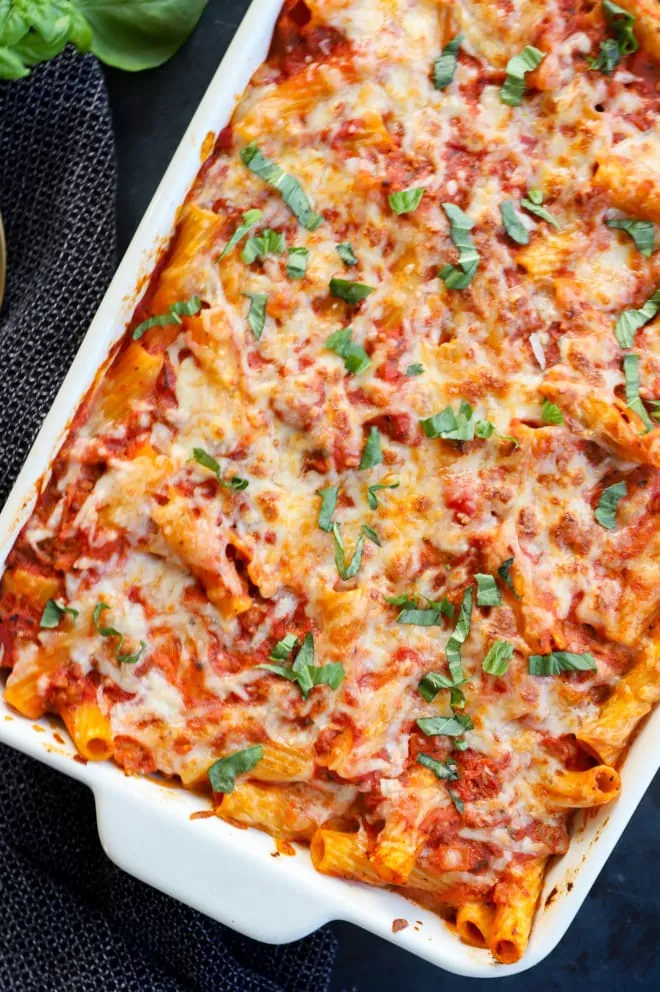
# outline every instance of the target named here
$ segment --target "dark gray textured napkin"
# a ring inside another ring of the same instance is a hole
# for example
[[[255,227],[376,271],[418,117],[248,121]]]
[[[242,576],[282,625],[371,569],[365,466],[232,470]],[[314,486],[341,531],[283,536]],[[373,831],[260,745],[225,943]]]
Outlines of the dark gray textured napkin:
[[[0,745],[0,992],[212,992],[327,992],[337,945],[329,929],[285,947],[272,947],[248,940],[124,874],[104,856],[97,836],[92,795],[85,788],[22,755]],[[7,235],[9,264],[7,294],[0,315],[0,504],[4,501],[115,268],[115,205],[116,171],[110,114],[102,74],[96,60],[67,51],[55,61],[36,68],[27,80],[0,84],[0,204]]]

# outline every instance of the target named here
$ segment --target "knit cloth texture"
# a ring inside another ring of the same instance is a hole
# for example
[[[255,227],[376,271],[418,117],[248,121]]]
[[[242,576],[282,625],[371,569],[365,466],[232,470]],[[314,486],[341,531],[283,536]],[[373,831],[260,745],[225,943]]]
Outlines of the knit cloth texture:
[[[130,877],[106,859],[98,839],[92,795],[86,788],[18,753],[0,745],[0,905],[3,909],[0,942],[0,992],[203,992],[328,992],[336,949],[335,938],[328,928],[293,944],[275,948],[249,940]],[[37,67],[26,80],[0,84],[0,206],[6,231],[9,266],[6,294],[0,315],[0,505],[4,502],[114,271],[116,166],[110,112],[102,73],[96,59],[69,51],[51,62]]]

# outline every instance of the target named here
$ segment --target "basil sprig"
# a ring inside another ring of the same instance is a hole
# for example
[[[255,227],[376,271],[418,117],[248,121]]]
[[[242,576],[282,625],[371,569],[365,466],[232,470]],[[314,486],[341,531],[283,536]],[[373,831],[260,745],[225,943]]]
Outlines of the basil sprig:
[[[622,230],[631,237],[635,245],[643,256],[650,258],[654,251],[655,229],[654,225],[651,221],[628,218],[610,218],[605,221],[606,226],[611,229]]]
[[[500,91],[500,101],[512,107],[520,106],[526,88],[525,79],[527,73],[537,68],[545,57],[545,53],[532,46],[526,46],[522,52],[512,57],[508,62],[506,68],[506,80]]]
[[[544,655],[530,655],[528,661],[528,668],[529,674],[537,676],[550,676],[566,672],[596,670],[597,666],[592,655],[587,652],[581,654],[563,651],[559,651]]]
[[[140,648],[136,653],[121,654],[121,649],[125,640],[125,636],[119,631],[112,627],[101,627],[99,623],[101,613],[105,610],[110,609],[109,605],[103,602],[99,602],[94,608],[92,617],[94,626],[100,635],[104,637],[116,637],[119,639],[115,650],[115,659],[121,664],[135,664],[139,661],[147,647],[146,642],[140,639]]]
[[[153,316],[140,323],[133,331],[132,336],[134,340],[139,340],[144,334],[149,329],[156,326],[164,326],[176,324],[182,324],[182,316],[195,316],[201,309],[201,301],[199,296],[195,295],[188,300],[176,302],[170,305],[166,313]]]
[[[68,607],[53,599],[49,599],[45,605],[41,616],[39,625],[41,629],[52,629],[57,628],[65,614],[71,615],[74,620],[78,617],[79,611],[73,607]]]
[[[616,322],[614,330],[617,341],[622,348],[632,348],[636,331],[649,322],[660,312],[660,287],[653,294],[641,308],[623,311]]]
[[[594,512],[594,517],[601,526],[609,530],[614,530],[616,526],[616,516],[618,505],[621,499],[627,495],[627,486],[625,481],[621,481],[604,489],[599,498],[598,504]]]
[[[199,448],[193,448],[193,456],[196,462],[214,473],[221,487],[236,491],[241,491],[246,489],[249,484],[248,480],[235,475],[228,481],[223,478],[221,474],[221,467],[218,462],[203,449]]]
[[[253,769],[263,758],[264,750],[262,744],[258,744],[233,753],[217,760],[208,768],[207,775],[212,788],[215,793],[229,794],[234,791],[236,777]]]
[[[282,170],[280,166],[266,158],[254,142],[242,149],[240,154],[243,162],[251,171],[274,189],[278,191],[289,208],[303,227],[310,231],[315,231],[323,221],[323,217],[313,211],[310,202],[299,181]]]
[[[448,87],[454,79],[457,63],[458,52],[464,35],[460,34],[443,47],[441,55],[434,61],[433,70],[433,79],[434,85],[437,90],[442,90]]]
[[[335,332],[326,339],[326,348],[334,352],[343,359],[346,370],[356,375],[363,373],[371,364],[371,360],[362,347],[351,340],[352,336],[352,327],[346,327]]]
[[[398,215],[414,212],[420,204],[425,192],[425,187],[414,187],[391,193],[388,197],[388,201],[392,210]]]
[[[309,694],[314,687],[320,685],[328,685],[335,691],[344,679],[344,666],[340,663],[330,663],[320,666],[314,665],[314,644],[313,635],[310,631],[305,637],[291,667],[276,663],[287,659],[297,644],[297,638],[288,635],[276,644],[270,656],[275,663],[263,663],[255,667],[297,683],[304,699],[308,698]]]
[[[217,262],[223,259],[261,219],[263,212],[259,209],[251,209],[243,214],[243,223],[237,227],[222,251],[217,257],[215,261]]]
[[[651,419],[648,414],[639,393],[640,382],[639,375],[639,356],[633,353],[631,354],[626,354],[623,359],[623,366],[625,381],[626,405],[638,415],[643,422],[646,429],[645,434],[656,426]]]

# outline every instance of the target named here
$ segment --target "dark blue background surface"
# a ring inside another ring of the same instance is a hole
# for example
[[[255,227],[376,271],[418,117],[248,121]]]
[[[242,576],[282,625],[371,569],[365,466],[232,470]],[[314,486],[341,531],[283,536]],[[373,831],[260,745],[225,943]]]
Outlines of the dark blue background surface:
[[[659,788],[657,784],[645,798],[574,923],[557,950],[533,971],[503,981],[498,987],[507,992],[582,988],[586,990],[660,988],[660,962],[658,955],[660,928]],[[212,0],[194,37],[170,63],[158,70],[133,77],[109,69],[107,73],[117,141],[119,168],[118,230],[120,253],[125,248],[250,0]],[[383,941],[346,924],[333,924],[340,945],[333,992],[426,992],[441,987],[446,992],[493,988],[489,981],[463,979],[448,975]]]

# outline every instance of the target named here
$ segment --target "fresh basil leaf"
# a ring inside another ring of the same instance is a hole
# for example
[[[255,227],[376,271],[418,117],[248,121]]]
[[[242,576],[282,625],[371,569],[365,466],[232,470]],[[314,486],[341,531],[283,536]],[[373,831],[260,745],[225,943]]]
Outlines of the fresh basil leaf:
[[[473,265],[478,264],[480,257],[471,237],[470,232],[474,226],[474,221],[463,211],[453,203],[445,202],[442,205],[450,224],[450,236],[455,246],[459,251],[459,265],[467,275]]]
[[[245,244],[241,254],[243,262],[247,264],[251,264],[257,259],[269,254],[281,254],[284,250],[286,246],[286,240],[283,234],[270,228],[265,228],[260,235],[250,237]]]
[[[406,376],[411,377],[422,375],[425,371],[423,365],[420,363],[413,363],[407,367],[406,372]]]
[[[335,556],[336,567],[341,579],[345,581],[353,578],[359,571],[361,564],[364,541],[364,535],[361,533],[358,539],[354,553],[349,565],[347,565],[345,559],[345,548],[341,536],[339,524],[335,522],[332,526],[332,530],[334,538]]]
[[[477,585],[477,605],[481,607],[487,607],[498,606],[502,603],[496,581],[492,575],[481,573],[476,573],[474,577]]]
[[[242,149],[240,154],[243,162],[252,172],[280,193],[284,201],[303,227],[310,231],[315,231],[323,221],[323,217],[312,210],[311,205],[299,181],[282,170],[280,166],[266,158],[254,142]]]
[[[364,448],[358,468],[360,470],[365,470],[374,467],[382,462],[382,454],[379,428],[372,426]]]
[[[660,287],[653,294],[641,308],[623,311],[617,320],[615,326],[615,334],[617,341],[622,348],[629,348],[633,346],[636,331],[654,318],[660,310]]]
[[[526,198],[521,199],[521,206],[529,212],[552,225],[558,230],[561,224],[542,206],[544,199],[543,192],[539,189],[530,189]]]
[[[542,406],[542,418],[544,422],[553,425],[560,425],[564,423],[564,418],[561,409],[555,404],[544,398]]]
[[[464,814],[464,803],[458,795],[454,790],[448,788],[447,790],[448,794],[452,801],[456,809],[459,814]]]
[[[100,635],[104,637],[116,637],[119,639],[115,651],[115,658],[119,663],[128,664],[134,664],[138,662],[146,649],[146,643],[141,640],[139,649],[136,653],[121,654],[121,650],[125,638],[123,634],[115,628],[111,627],[101,627],[99,622],[101,615],[104,610],[110,609],[109,605],[103,602],[98,602],[94,608],[92,617],[94,626]]]
[[[644,220],[638,220],[630,218],[612,218],[606,220],[605,223],[608,228],[622,230],[632,238],[636,247],[645,257],[650,258],[654,250],[655,230],[654,224],[650,221]]]
[[[228,481],[221,478],[218,479],[221,487],[236,491],[242,491],[246,489],[249,484],[248,480],[235,475]]]
[[[350,243],[347,242],[334,245],[341,260],[348,266],[354,266],[358,264],[358,260]]]
[[[99,622],[102,612],[110,608],[109,604],[102,602],[98,602],[94,608],[92,616],[94,627],[100,635],[105,637],[112,636],[122,636],[116,629],[108,627],[100,627]]]
[[[461,401],[457,415],[450,406],[436,415],[418,421],[425,435],[431,439],[441,438],[446,440],[465,441],[473,440],[477,426],[481,437],[489,437],[493,432],[491,423],[484,421],[475,421],[472,407],[465,401]]]
[[[259,340],[263,332],[265,326],[268,295],[264,294],[246,292],[241,295],[251,300],[247,318],[248,322],[256,339]]]
[[[609,0],[603,0],[602,6],[605,19],[620,47],[622,56],[632,54],[638,50],[639,45],[634,33],[633,27],[636,19],[635,15]]]
[[[64,615],[68,614],[72,616],[74,620],[78,617],[79,611],[73,608],[65,606],[57,601],[49,598],[42,613],[39,625],[41,629],[53,629],[58,627]]]
[[[589,69],[601,71],[606,75],[610,75],[621,62],[621,50],[619,44],[615,39],[608,38],[600,42],[598,57],[595,58],[588,56]]]
[[[503,676],[508,670],[509,662],[513,654],[513,648],[511,644],[503,640],[496,640],[490,647],[482,663],[483,671],[494,676]]]
[[[335,485],[318,491],[318,494],[321,498],[321,505],[318,517],[318,527],[325,532],[330,532],[332,529],[332,517],[336,508],[339,486]]]
[[[389,204],[392,210],[398,215],[414,212],[418,207],[421,202],[425,191],[425,187],[415,187],[406,189],[389,194],[388,199]]]
[[[397,623],[405,625],[432,626],[440,624],[442,615],[439,609],[424,608],[424,609],[415,608],[413,609],[403,609],[399,614],[397,618]]]
[[[371,364],[371,360],[362,347],[351,341],[352,330],[349,326],[332,333],[326,341],[326,347],[342,357],[347,371],[357,375],[365,371]]]
[[[264,670],[284,678],[292,682],[298,682],[298,677],[291,668],[285,665],[274,663],[263,663],[256,666],[257,669]]]
[[[367,538],[379,547],[383,546],[382,545],[380,538],[376,530],[369,525],[363,524],[362,527],[362,531]]]
[[[201,309],[201,302],[200,297],[195,295],[186,301],[176,302],[170,305],[167,313],[153,316],[142,322],[133,330],[132,336],[134,340],[138,340],[143,336],[146,331],[155,326],[164,326],[182,323],[181,316],[195,316]]]
[[[310,631],[305,637],[293,663],[292,670],[295,676],[304,699],[306,699],[314,685],[311,670],[314,666],[314,645],[313,636]]]
[[[623,367],[625,380],[626,400],[627,406],[635,412],[643,422],[646,428],[645,434],[656,426],[649,416],[639,395],[639,388],[640,384],[639,375],[639,356],[634,354],[626,354],[623,359]]]
[[[517,244],[526,245],[530,242],[530,236],[529,232],[516,212],[514,200],[505,200],[500,205],[500,211],[506,232]]]
[[[378,491],[398,488],[400,484],[398,482],[391,484],[375,484],[368,487],[368,505],[373,510],[378,510],[378,500],[376,494]]]
[[[327,685],[334,690],[337,690],[342,682],[345,675],[345,671],[342,663],[333,663],[331,662],[324,665],[311,667],[309,670],[312,680],[314,686],[323,685]]]
[[[477,420],[475,424],[475,436],[481,439],[487,439],[491,437],[495,430],[494,426],[491,422],[483,420]]]
[[[416,724],[426,736],[462,736],[466,730],[473,730],[473,724],[471,719],[468,715],[455,714],[450,717],[439,717],[421,718],[417,719]]]
[[[533,46],[525,46],[522,52],[512,57],[508,62],[506,68],[506,80],[500,91],[500,101],[512,107],[520,106],[525,90],[525,77],[527,73],[537,68],[545,57],[545,54]]]
[[[215,761],[207,771],[208,778],[214,793],[230,794],[234,791],[236,777],[253,769],[263,759],[264,749],[262,745],[258,744],[233,753]]]
[[[478,269],[478,263],[476,262],[463,271],[450,264],[446,264],[439,270],[438,274],[439,278],[443,280],[447,289],[455,289],[459,290],[467,288],[471,283]]]
[[[296,646],[298,642],[298,638],[292,634],[288,634],[283,638],[277,642],[271,651],[269,656],[272,661],[285,661]]]
[[[451,781],[455,781],[460,778],[456,761],[449,757],[446,762],[439,761],[420,751],[417,756],[417,763],[433,771],[438,779]]]
[[[238,226],[220,254],[215,261],[217,262],[224,258],[260,220],[263,212],[259,209],[252,209],[243,214],[243,223]]]
[[[435,672],[428,672],[421,680],[418,685],[418,689],[420,693],[427,702],[431,702],[434,699],[438,692],[444,689],[453,690],[455,686],[451,678],[441,673]]]
[[[350,304],[354,305],[365,299],[369,295],[375,291],[375,288],[359,282],[355,282],[339,278],[332,278],[329,283],[330,291],[332,295],[341,299]]]
[[[624,480],[605,488],[599,498],[598,505],[594,512],[594,517],[603,528],[610,530],[614,530],[616,526],[616,516],[618,505],[621,499],[627,495],[627,486]]]
[[[453,710],[465,708],[466,702],[465,697],[461,689],[454,685],[450,688],[450,705]]]
[[[463,751],[467,750],[468,746],[467,742],[463,739],[455,739],[452,747],[456,750]]]
[[[464,36],[460,34],[442,48],[442,54],[435,60],[433,68],[433,80],[435,88],[439,90],[444,89],[450,85],[454,78],[457,62],[457,54]]]
[[[530,655],[528,661],[528,670],[531,675],[540,676],[549,676],[565,672],[596,670],[597,666],[591,654],[587,652],[580,654],[569,652],[561,651],[543,655]]]
[[[646,402],[651,408],[651,416],[655,421],[660,421],[660,400],[650,400]]]
[[[138,651],[133,653],[121,654],[120,650],[123,639],[122,637],[116,650],[115,657],[120,664],[135,664],[139,661],[147,646],[143,640],[140,641],[140,647]]]
[[[498,574],[506,584],[514,595],[518,598],[510,574],[512,566],[515,558],[511,557],[504,561],[497,569]]]
[[[286,274],[289,279],[302,279],[306,274],[309,256],[309,250],[305,247],[290,247],[288,250],[288,261],[286,269]]]
[[[116,68],[133,72],[157,67],[172,57],[192,32],[206,6],[206,0],[159,0],[155,2],[137,2],[133,0],[113,0],[112,4],[99,0],[76,0],[72,6],[88,25],[92,32],[91,50],[101,61]]]
[[[220,485],[224,488],[239,491],[245,490],[249,484],[248,480],[235,475],[228,481],[223,478],[221,474],[221,467],[218,462],[207,453],[204,449],[198,448],[193,448],[193,456],[196,462],[214,473]]]
[[[450,673],[455,685],[463,682],[465,678],[462,666],[461,651],[462,646],[469,634],[473,602],[473,589],[470,587],[465,590],[454,630],[446,645],[445,652]]]

